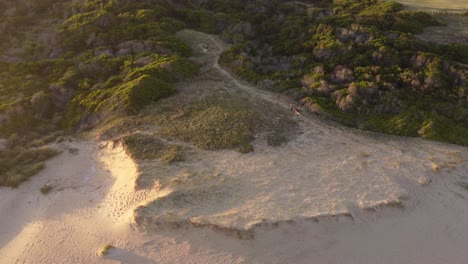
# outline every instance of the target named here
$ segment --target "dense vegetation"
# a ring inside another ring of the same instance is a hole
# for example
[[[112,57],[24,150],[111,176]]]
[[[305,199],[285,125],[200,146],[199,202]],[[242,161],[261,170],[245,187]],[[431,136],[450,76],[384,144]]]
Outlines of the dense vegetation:
[[[40,150],[41,144],[23,144],[19,142],[53,142],[58,131],[80,131],[94,127],[116,117],[135,114],[146,105],[174,93],[173,83],[179,80],[192,77],[197,73],[199,67],[187,59],[191,54],[191,48],[173,35],[186,26],[174,11],[176,6],[163,1],[139,1],[135,2],[87,0],[81,1],[22,1],[4,2],[0,5],[1,21],[0,36],[3,41],[0,50],[3,56],[0,62],[0,137],[8,138],[7,149],[0,150],[2,169],[0,173],[0,185],[18,185],[9,183],[10,176],[18,171],[17,165],[32,165],[37,172],[43,166],[36,166],[41,160],[25,160],[7,157]]]
[[[262,12],[253,12],[248,9],[239,12],[251,13],[247,16],[242,30],[225,31],[225,37],[235,45],[221,56],[221,62],[242,77],[262,87],[290,94],[313,112],[324,114],[347,125],[379,132],[408,136],[419,136],[468,146],[468,81],[467,76],[468,46],[460,44],[441,45],[422,42],[413,35],[428,26],[440,25],[431,15],[421,12],[403,10],[402,5],[394,2],[382,2],[371,0],[341,0],[313,8],[301,8],[296,4],[271,2],[271,6],[266,5]]]
[[[441,45],[419,41],[413,34],[420,32],[427,26],[440,25],[433,17],[423,12],[405,11],[399,3],[371,0],[308,1],[314,3],[314,8],[291,1],[218,0],[192,1],[146,0],[142,1],[107,0],[46,1],[21,0],[0,2],[0,137],[9,139],[8,148],[0,151],[0,162],[9,162],[0,169],[0,185],[5,184],[5,179],[19,171],[17,166],[33,166],[43,160],[18,161],[15,157],[24,152],[42,151],[41,144],[53,142],[60,131],[81,131],[93,128],[117,117],[136,114],[147,105],[175,93],[174,82],[196,75],[199,67],[187,59],[191,54],[190,47],[174,35],[178,30],[189,28],[219,34],[233,46],[221,56],[221,63],[242,77],[264,88],[291,94],[312,111],[327,115],[347,125],[375,131],[408,136],[417,136],[468,145],[468,82],[467,78],[468,46],[460,44]],[[239,142],[234,142],[208,134],[204,126],[195,126],[180,130],[166,129],[165,133],[180,138],[193,134],[209,149],[248,143],[249,127],[231,123],[231,118],[249,119],[240,112],[224,113],[222,109],[208,109],[214,121],[226,121],[239,136]],[[207,109],[200,110],[177,121],[182,125],[199,120]],[[208,144],[206,139],[215,140]]]

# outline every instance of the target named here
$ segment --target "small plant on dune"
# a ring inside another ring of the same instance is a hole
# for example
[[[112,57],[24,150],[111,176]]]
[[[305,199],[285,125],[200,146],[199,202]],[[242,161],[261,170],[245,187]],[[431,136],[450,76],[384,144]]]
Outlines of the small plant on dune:
[[[164,150],[160,158],[162,162],[169,164],[171,164],[175,162],[181,162],[185,161],[186,158],[183,151],[183,148],[179,146],[173,145],[171,145]]]
[[[458,182],[457,184],[461,187],[466,190],[468,190],[468,182]]]
[[[104,245],[100,251],[100,256],[104,256],[108,255],[110,250],[114,248],[116,248],[110,244],[105,244],[107,245]]]
[[[250,153],[254,151],[254,148],[252,144],[246,144],[242,146],[237,150],[241,153],[245,154]]]
[[[54,186],[53,185],[45,184],[44,186],[40,188],[41,193],[44,195],[46,195],[50,193],[54,188]]]
[[[280,146],[286,142],[287,142],[287,138],[283,135],[275,133],[276,134],[271,135],[267,137],[267,144],[270,146],[276,147]]]

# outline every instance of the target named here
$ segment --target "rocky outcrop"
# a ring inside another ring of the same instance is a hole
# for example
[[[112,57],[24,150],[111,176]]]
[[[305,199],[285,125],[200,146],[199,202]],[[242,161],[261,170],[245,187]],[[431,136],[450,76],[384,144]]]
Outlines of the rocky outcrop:
[[[153,42],[149,41],[145,41],[129,40],[131,41],[126,41],[121,43],[116,46],[116,50],[115,54],[119,56],[124,56],[139,53],[145,52],[149,52],[155,49],[155,45]]]

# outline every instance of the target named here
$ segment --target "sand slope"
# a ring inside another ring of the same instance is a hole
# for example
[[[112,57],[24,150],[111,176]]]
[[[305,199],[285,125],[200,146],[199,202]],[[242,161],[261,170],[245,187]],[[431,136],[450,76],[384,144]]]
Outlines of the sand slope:
[[[381,209],[371,212],[356,210],[354,220],[349,218],[331,218],[315,221],[298,221],[292,224],[283,224],[275,228],[268,227],[258,228],[254,240],[240,240],[209,229],[198,229],[162,230],[145,234],[132,230],[130,216],[131,208],[160,194],[133,190],[134,166],[119,146],[114,147],[110,144],[103,148],[92,142],[78,142],[60,146],[66,151],[70,147],[80,149],[78,156],[66,152],[48,163],[46,170],[16,190],[0,188],[1,208],[0,263],[312,263],[466,263],[468,259],[466,244],[468,240],[468,191],[455,184],[453,176],[443,173],[433,178],[433,182],[425,187],[416,187],[410,190],[412,202],[404,209],[398,208]],[[107,242],[117,247],[105,258],[99,257],[97,251]],[[40,195],[39,188],[46,183],[56,184],[56,189],[46,196]],[[466,180],[468,167],[464,164],[459,170],[461,178]]]

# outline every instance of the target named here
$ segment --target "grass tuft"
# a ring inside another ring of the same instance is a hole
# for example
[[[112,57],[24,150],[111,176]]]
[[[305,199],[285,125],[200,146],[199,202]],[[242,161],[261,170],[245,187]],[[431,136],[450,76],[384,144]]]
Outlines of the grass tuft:
[[[45,184],[44,186],[40,188],[41,193],[44,195],[46,195],[50,193],[55,187],[53,185]]]
[[[247,144],[242,146],[237,150],[241,153],[245,154],[250,153],[254,151],[254,148],[252,144]]]
[[[161,139],[157,138],[156,135],[152,135],[140,134],[138,133],[125,137],[123,142],[128,154],[132,156],[134,159],[141,160],[145,160],[160,159],[163,163],[170,164],[177,162],[185,161],[185,152],[184,148],[176,145],[172,145],[164,143]]]
[[[153,135],[146,135],[137,133],[129,136],[125,137],[123,141],[125,147],[127,151],[133,158],[138,159],[144,160],[149,159],[154,159],[160,156],[161,151],[164,149],[165,145],[161,140],[157,138]]]
[[[182,147],[174,145],[171,145],[165,149],[160,157],[161,161],[168,164],[171,164],[175,162],[181,162],[185,161],[186,158]]]
[[[275,133],[276,134],[270,135],[267,138],[267,144],[270,146],[276,147],[280,146],[286,142],[287,142],[287,138],[283,135]]]
[[[100,256],[104,256],[108,255],[110,250],[114,248],[116,248],[110,244],[107,244],[103,246],[100,252]]]

